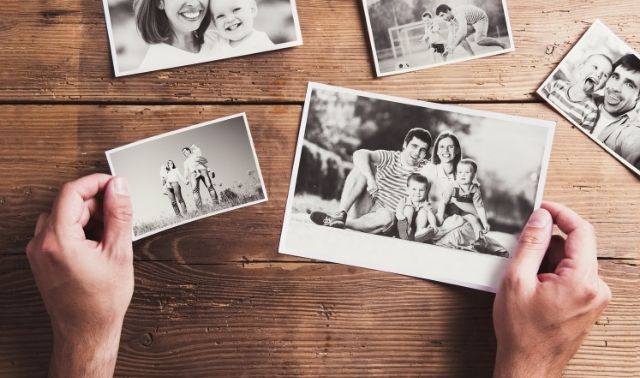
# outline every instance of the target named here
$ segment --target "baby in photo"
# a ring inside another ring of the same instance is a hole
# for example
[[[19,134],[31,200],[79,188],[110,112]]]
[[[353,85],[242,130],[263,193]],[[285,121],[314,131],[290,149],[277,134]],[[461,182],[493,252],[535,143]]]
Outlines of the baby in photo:
[[[217,33],[223,38],[227,40],[232,54],[236,54],[261,51],[268,49],[275,46],[268,36],[265,32],[259,31],[254,28],[254,20],[258,12],[257,4],[255,0],[210,0],[210,10],[212,17],[213,24]]]
[[[480,187],[476,180],[477,170],[477,164],[472,159],[462,159],[458,164],[456,174],[456,180],[449,191],[445,195],[438,210],[437,219],[441,224],[446,216],[457,215],[462,216],[472,227],[474,231],[476,240],[480,239],[481,235],[490,230],[484,206]]]
[[[396,211],[396,217],[398,221],[398,231],[400,238],[407,240],[417,240],[435,235],[437,231],[437,224],[436,217],[427,198],[429,194],[430,185],[426,177],[418,173],[414,173],[409,176],[407,180],[406,197],[399,201]]]
[[[584,62],[577,66],[573,73],[574,81],[570,82],[563,80],[557,80],[550,82],[540,90],[548,97],[548,99],[556,106],[569,118],[590,132],[594,128],[598,118],[598,108],[596,103],[593,98],[594,93],[602,89],[613,70],[613,64],[610,58],[602,54],[592,54],[586,58]]]

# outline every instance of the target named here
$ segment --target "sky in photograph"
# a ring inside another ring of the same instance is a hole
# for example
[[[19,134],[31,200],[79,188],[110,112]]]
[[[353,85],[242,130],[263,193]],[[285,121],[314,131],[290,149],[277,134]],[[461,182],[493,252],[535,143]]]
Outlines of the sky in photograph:
[[[173,160],[180,172],[184,174],[183,163],[185,158],[181,151],[183,147],[195,144],[201,149],[203,156],[209,160],[208,167],[214,171],[216,175],[214,182],[219,193],[221,189],[233,186],[237,183],[254,183],[253,179],[249,176],[248,171],[258,171],[251,144],[242,115],[219,123],[209,123],[203,126],[141,143],[110,154],[112,166],[116,175],[128,178],[134,209],[135,222],[153,220],[159,217],[174,214],[168,197],[163,194],[160,176],[160,168],[168,160]],[[188,207],[193,210],[190,186],[182,186],[182,192]],[[208,200],[208,194],[201,184],[200,192],[203,200]]]

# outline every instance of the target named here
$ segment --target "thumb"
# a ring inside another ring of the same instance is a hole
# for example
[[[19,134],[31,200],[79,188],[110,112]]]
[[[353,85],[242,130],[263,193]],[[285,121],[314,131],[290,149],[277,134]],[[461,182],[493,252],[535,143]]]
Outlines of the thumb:
[[[527,281],[537,278],[537,274],[550,242],[552,234],[553,219],[550,213],[544,209],[537,209],[530,217],[521,234],[516,250],[515,256],[509,269],[522,280]]]
[[[110,180],[105,190],[103,203],[104,225],[103,242],[105,249],[108,253],[125,253],[132,254],[132,207],[126,179],[119,177],[115,177]]]

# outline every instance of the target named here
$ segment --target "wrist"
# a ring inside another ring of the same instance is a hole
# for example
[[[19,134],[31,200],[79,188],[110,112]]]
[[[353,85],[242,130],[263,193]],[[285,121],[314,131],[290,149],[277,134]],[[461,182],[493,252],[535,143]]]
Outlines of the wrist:
[[[49,377],[78,377],[82,376],[101,377],[112,377],[114,372],[118,353],[122,323],[112,325],[104,329],[95,329],[87,331],[73,330],[63,333],[53,330],[53,347],[51,356]]]
[[[502,351],[498,347],[495,364],[493,378],[546,378],[561,377],[563,369],[563,365],[558,367],[546,361],[539,359],[536,355],[522,352],[522,353],[510,351]]]

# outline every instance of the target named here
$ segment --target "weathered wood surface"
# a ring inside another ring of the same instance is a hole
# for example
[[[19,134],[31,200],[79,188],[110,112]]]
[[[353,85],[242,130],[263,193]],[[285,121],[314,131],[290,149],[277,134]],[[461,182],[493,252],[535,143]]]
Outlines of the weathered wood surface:
[[[252,106],[174,106],[6,105],[0,107],[1,133],[0,175],[7,178],[0,186],[0,241],[7,246],[7,253],[21,254],[39,213],[48,209],[60,185],[64,182],[95,171],[109,172],[104,151],[139,139],[207,120],[239,112],[247,114],[270,200],[265,203],[196,222],[143,240],[136,243],[136,254],[139,259],[162,260],[182,259],[190,263],[212,263],[247,260],[291,260],[289,256],[279,256],[275,253],[284,212],[302,107],[296,105]],[[640,212],[640,186],[636,177],[548,107],[540,104],[494,104],[473,104],[473,108],[558,121],[545,194],[546,199],[567,203],[593,223],[599,234],[600,256],[640,259],[637,216]],[[228,237],[241,227],[250,230],[241,238]],[[175,255],[178,248],[182,255]]]
[[[304,46],[277,52],[118,79],[113,78],[108,42],[101,1],[52,0],[36,2],[5,1],[0,12],[0,54],[1,80],[0,101],[63,101],[72,100],[95,101],[158,102],[302,101],[307,81],[316,81],[415,98],[444,101],[529,101],[535,99],[534,90],[544,80],[579,37],[596,18],[601,18],[632,46],[640,50],[640,32],[637,26],[637,16],[640,12],[640,2],[632,0],[594,1],[559,1],[549,0],[509,1],[508,6],[516,48],[513,53],[414,73],[375,80],[361,2],[357,0],[302,0],[298,6]]]
[[[492,294],[363,269],[331,264],[296,263],[193,265],[170,262],[138,262],[136,266],[136,291],[125,321],[117,372],[121,376],[232,376],[247,375],[270,376],[403,376],[412,375],[429,376],[483,377],[491,375],[495,346],[491,318]],[[640,278],[637,266],[623,260],[601,262],[601,272],[612,288],[614,299],[566,371],[566,377],[638,376],[638,346],[640,342],[640,303],[628,299],[637,297]],[[24,256],[0,256],[0,326],[3,351],[0,355],[0,376],[37,376],[46,368],[50,341],[47,318]]]
[[[513,0],[508,3],[517,52],[404,75],[375,80],[360,0],[299,0],[298,8],[305,45],[289,50],[118,79],[113,79],[101,1],[52,0],[26,3],[9,0],[0,9],[0,176],[0,337],[0,377],[44,376],[50,350],[50,326],[23,253],[38,214],[48,209],[61,183],[91,172],[108,172],[104,151],[135,140],[234,113],[247,112],[269,196],[269,202],[206,219],[135,242],[136,292],[125,323],[117,369],[117,376],[402,376],[479,377],[491,375],[495,344],[491,321],[492,294],[390,274],[302,259],[276,254],[306,83],[314,81],[432,101],[466,102],[469,107],[558,121],[544,198],[566,203],[592,222],[598,231],[601,272],[613,291],[614,299],[564,373],[568,377],[640,377],[640,232],[640,182],[636,177],[535,97],[535,90],[595,18],[601,18],[635,49],[640,49],[640,2],[629,0],[603,2],[589,1]],[[233,235],[240,225],[252,231],[239,238]]]

